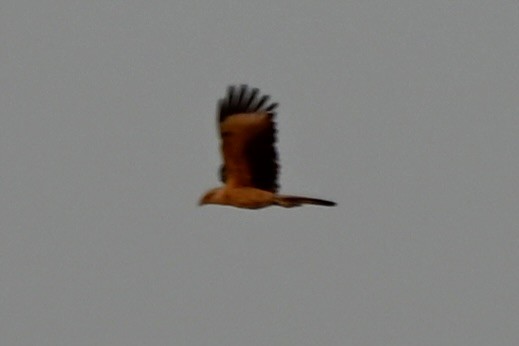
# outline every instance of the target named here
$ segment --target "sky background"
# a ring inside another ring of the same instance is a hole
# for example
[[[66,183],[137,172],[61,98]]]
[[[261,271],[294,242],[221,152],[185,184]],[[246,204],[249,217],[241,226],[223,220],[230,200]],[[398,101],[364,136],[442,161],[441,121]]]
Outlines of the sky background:
[[[262,345],[516,345],[519,338],[519,5],[517,1],[448,0],[343,1],[277,0],[109,1],[7,0],[0,3],[0,344],[12,346],[171,345],[251,346]],[[246,83],[261,90],[280,103],[278,118],[281,191],[336,200],[338,207],[271,208],[253,211],[217,206],[197,207],[202,192],[218,185],[217,172],[220,162],[214,117],[217,102],[234,83]]]

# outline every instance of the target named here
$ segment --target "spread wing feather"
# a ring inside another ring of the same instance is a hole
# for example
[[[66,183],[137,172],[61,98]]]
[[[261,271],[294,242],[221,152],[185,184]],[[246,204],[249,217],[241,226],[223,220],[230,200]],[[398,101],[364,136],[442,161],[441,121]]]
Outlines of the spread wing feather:
[[[220,177],[223,183],[235,186],[249,186],[274,192],[278,190],[277,177],[279,168],[278,157],[275,146],[276,132],[274,120],[277,103],[268,103],[269,95],[258,96],[259,90],[255,88],[251,89],[244,85],[239,87],[231,86],[228,90],[227,96],[219,101],[217,108],[220,132],[222,140],[222,151],[224,163],[220,170]]]

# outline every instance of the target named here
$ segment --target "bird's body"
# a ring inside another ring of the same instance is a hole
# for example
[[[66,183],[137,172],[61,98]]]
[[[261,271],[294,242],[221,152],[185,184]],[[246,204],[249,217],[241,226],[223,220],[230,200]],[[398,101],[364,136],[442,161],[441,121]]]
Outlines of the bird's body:
[[[252,187],[242,187],[230,188],[226,186],[214,189],[209,192],[210,196],[206,201],[202,200],[203,204],[211,204],[210,202],[215,200],[219,202],[218,204],[239,207],[239,208],[256,209],[266,207],[274,204],[275,194],[272,192],[259,189]]]
[[[200,205],[207,204],[214,204],[227,205],[241,208],[256,209],[274,205],[289,207],[299,206],[303,204],[310,204],[328,206],[334,206],[335,202],[306,197],[278,195],[277,177],[279,168],[275,146],[275,136],[276,132],[274,120],[276,104],[265,105],[270,97],[265,95],[257,99],[258,89],[250,89],[243,84],[239,89],[230,87],[226,98],[220,100],[217,111],[219,124],[219,130],[222,141],[222,152],[224,163],[220,171],[221,179],[224,183],[224,186],[210,190],[200,199]]]

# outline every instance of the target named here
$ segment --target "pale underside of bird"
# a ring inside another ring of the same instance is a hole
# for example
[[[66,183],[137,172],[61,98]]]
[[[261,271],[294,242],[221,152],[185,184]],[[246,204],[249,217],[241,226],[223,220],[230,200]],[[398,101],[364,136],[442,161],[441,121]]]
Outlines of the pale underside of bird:
[[[277,194],[279,186],[277,182],[279,168],[277,151],[275,147],[276,131],[274,119],[277,103],[268,103],[269,95],[258,96],[259,90],[255,88],[251,89],[245,85],[237,87],[233,86],[229,87],[227,95],[218,102],[217,111],[218,128],[221,139],[221,150],[223,158],[223,164],[220,170],[220,178],[224,185],[210,190],[204,194],[200,200],[199,205],[214,204],[232,206],[241,208],[256,209],[274,205],[285,207],[294,207],[306,204],[325,206],[336,206],[335,202],[315,198]]]

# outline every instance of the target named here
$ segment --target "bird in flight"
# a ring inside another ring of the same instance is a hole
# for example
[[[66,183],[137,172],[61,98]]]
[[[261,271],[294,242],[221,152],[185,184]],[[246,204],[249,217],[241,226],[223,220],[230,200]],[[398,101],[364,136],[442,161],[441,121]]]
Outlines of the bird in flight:
[[[315,198],[286,195],[281,195],[277,193],[279,186],[277,182],[279,168],[278,157],[275,146],[276,132],[274,119],[277,103],[268,103],[269,95],[258,96],[259,90],[242,85],[238,87],[230,86],[226,97],[220,100],[217,109],[217,117],[220,136],[223,161],[220,171],[220,178],[224,185],[210,190],[204,194],[200,200],[198,205],[211,204],[226,205],[241,208],[256,209],[274,205],[290,208],[307,204],[326,206],[336,206],[335,202]]]

